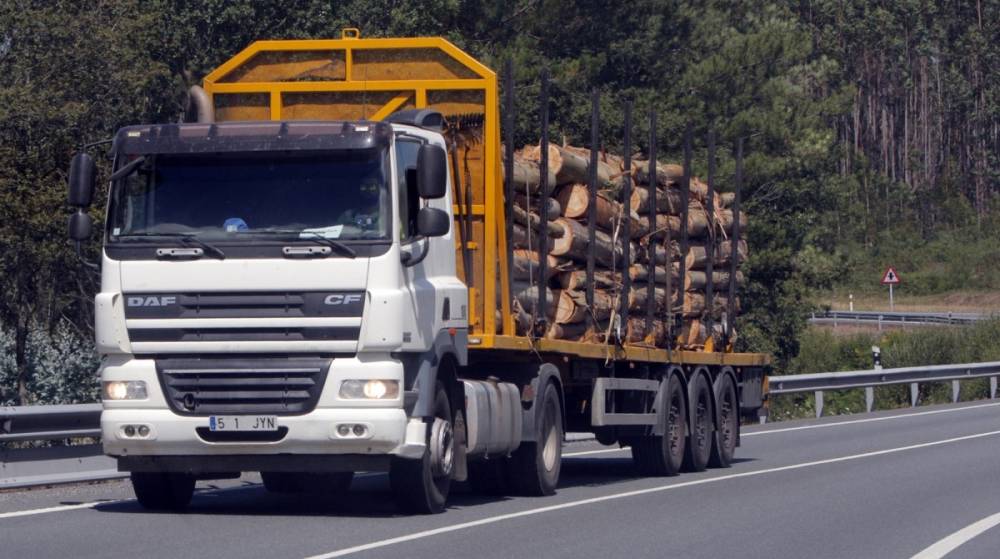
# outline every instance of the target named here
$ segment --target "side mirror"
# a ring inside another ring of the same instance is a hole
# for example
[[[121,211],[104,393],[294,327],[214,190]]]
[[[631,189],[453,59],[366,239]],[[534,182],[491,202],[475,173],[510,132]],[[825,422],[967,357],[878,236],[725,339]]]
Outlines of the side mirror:
[[[440,237],[445,235],[450,231],[451,219],[446,211],[428,207],[424,207],[419,210],[417,217],[417,230],[418,234],[426,237]]]
[[[419,147],[417,162],[417,189],[421,198],[428,199],[438,199],[445,196],[447,184],[447,156],[445,151],[442,147],[426,144]]]
[[[70,215],[68,227],[70,239],[80,242],[89,239],[92,233],[92,227],[93,223],[91,217],[82,208]]]
[[[68,205],[79,207],[87,207],[91,204],[95,185],[96,165],[92,157],[86,153],[80,152],[73,157],[70,165],[68,187]]]

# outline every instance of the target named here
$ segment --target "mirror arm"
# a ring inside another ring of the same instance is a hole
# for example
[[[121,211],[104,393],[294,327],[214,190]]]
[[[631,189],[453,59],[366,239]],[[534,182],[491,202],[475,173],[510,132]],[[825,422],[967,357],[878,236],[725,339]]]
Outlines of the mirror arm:
[[[82,249],[82,241],[75,241],[75,251],[78,258],[81,263],[87,267],[95,271],[100,271],[100,266],[97,264],[88,260],[83,254]]]
[[[404,252],[402,255],[401,261],[404,267],[411,267],[423,261],[429,253],[429,239],[423,236],[419,236],[414,238],[411,244],[417,244],[423,241],[428,241],[422,245],[423,247],[419,256],[414,257],[412,252]]]

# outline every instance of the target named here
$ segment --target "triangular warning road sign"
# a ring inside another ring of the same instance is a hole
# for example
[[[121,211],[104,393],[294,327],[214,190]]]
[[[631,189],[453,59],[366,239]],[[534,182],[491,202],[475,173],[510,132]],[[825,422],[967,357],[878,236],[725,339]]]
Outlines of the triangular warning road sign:
[[[888,267],[883,276],[881,280],[881,284],[886,285],[894,285],[900,283],[900,279],[897,273],[893,267]]]

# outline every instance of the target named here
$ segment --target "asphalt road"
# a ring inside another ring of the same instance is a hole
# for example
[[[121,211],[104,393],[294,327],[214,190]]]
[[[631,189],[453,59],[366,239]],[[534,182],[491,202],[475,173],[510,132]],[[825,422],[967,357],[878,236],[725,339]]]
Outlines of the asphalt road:
[[[310,496],[268,495],[253,475],[229,482],[203,482],[186,514],[146,513],[133,501],[128,483],[112,482],[0,493],[0,557],[235,557],[405,557],[409,559],[455,557],[498,558],[521,557],[737,558],[946,557],[957,559],[1000,557],[1000,402],[977,403],[799,422],[785,422],[746,429],[734,467],[669,478],[639,478],[635,474],[627,451],[590,443],[568,443],[559,493],[549,498],[485,498],[459,490],[450,509],[442,515],[406,517],[395,513],[384,474],[357,477],[348,496],[333,500]]]

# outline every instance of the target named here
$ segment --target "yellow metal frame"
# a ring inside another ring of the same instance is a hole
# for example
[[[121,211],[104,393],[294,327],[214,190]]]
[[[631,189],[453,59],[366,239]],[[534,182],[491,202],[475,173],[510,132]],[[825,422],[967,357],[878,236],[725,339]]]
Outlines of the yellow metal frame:
[[[473,205],[470,214],[483,217],[484,241],[481,248],[469,239],[460,239],[482,260],[483,278],[479,287],[469,285],[470,348],[501,349],[554,353],[579,357],[648,362],[743,366],[764,366],[770,362],[767,355],[664,350],[632,345],[625,347],[547,339],[531,339],[516,335],[509,290],[503,201],[497,77],[493,71],[443,38],[402,38],[362,39],[357,29],[345,29],[341,39],[325,40],[282,40],[255,42],[206,76],[203,87],[209,95],[241,93],[269,95],[271,120],[282,119],[282,94],[301,92],[347,92],[378,91],[411,92],[398,94],[371,114],[369,120],[381,120],[405,105],[412,95],[415,108],[426,108],[428,91],[447,90],[482,90],[485,107],[483,141],[484,203]],[[421,79],[371,80],[357,79],[354,70],[354,52],[368,49],[436,49],[446,54],[470,71],[476,77],[455,79]],[[344,51],[344,80],[247,82],[223,83],[224,78],[259,54],[274,51],[294,52],[313,51]],[[496,332],[497,285],[500,289],[501,332]],[[483,316],[477,316],[475,300],[481,296],[483,304]],[[461,215],[465,208],[455,203],[455,215]]]

